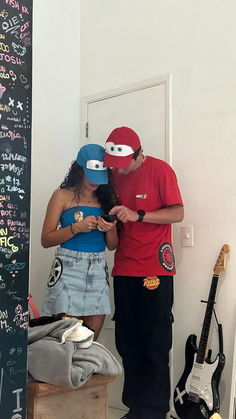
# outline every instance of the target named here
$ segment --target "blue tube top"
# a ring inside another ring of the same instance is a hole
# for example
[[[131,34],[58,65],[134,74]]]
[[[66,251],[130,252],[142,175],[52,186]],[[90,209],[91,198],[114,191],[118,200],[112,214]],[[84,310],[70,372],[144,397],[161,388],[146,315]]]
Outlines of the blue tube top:
[[[105,251],[105,234],[96,229],[89,232],[79,232],[79,233],[60,245],[63,249],[64,248],[81,252],[101,252]],[[103,210],[98,207],[84,206],[74,206],[63,211],[60,219],[61,227],[63,228],[83,218],[93,215],[97,218],[103,214]]]

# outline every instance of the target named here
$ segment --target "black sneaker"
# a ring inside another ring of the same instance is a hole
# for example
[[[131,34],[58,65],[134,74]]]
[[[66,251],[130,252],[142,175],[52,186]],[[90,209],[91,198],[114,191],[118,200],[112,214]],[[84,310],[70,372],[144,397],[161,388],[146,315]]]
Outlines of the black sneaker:
[[[134,418],[134,417],[131,412],[130,409],[125,415],[120,418],[121,419],[130,419]]]
[[[137,416],[135,415],[133,411],[129,410],[125,415],[120,418],[121,419],[137,419]]]

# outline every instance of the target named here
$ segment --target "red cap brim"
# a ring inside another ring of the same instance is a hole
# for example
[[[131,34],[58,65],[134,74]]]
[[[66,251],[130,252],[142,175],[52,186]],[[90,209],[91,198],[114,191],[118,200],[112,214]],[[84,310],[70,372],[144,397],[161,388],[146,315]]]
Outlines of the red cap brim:
[[[132,159],[133,154],[126,156],[118,157],[120,156],[114,156],[107,153],[105,153],[104,160],[104,166],[109,167],[120,168],[124,168],[128,167]]]

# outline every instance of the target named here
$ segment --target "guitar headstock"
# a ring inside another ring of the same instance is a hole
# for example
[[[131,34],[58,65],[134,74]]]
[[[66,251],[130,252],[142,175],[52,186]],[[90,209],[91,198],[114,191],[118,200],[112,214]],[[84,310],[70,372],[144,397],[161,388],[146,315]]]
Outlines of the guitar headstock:
[[[230,247],[228,244],[224,244],[221,249],[220,253],[218,257],[215,265],[213,270],[215,275],[219,275],[222,271],[224,271],[226,264],[226,254],[230,251]]]

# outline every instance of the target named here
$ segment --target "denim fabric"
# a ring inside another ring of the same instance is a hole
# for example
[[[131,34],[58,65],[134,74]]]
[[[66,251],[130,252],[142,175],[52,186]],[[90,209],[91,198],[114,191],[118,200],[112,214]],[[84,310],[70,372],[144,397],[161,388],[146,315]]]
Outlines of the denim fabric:
[[[59,247],[56,251],[55,258],[49,277],[47,285],[46,293],[42,308],[43,313],[53,314],[64,313],[71,315],[80,316],[100,314],[110,314],[110,289],[108,279],[108,275],[105,252],[87,253],[89,252],[79,252]]]

